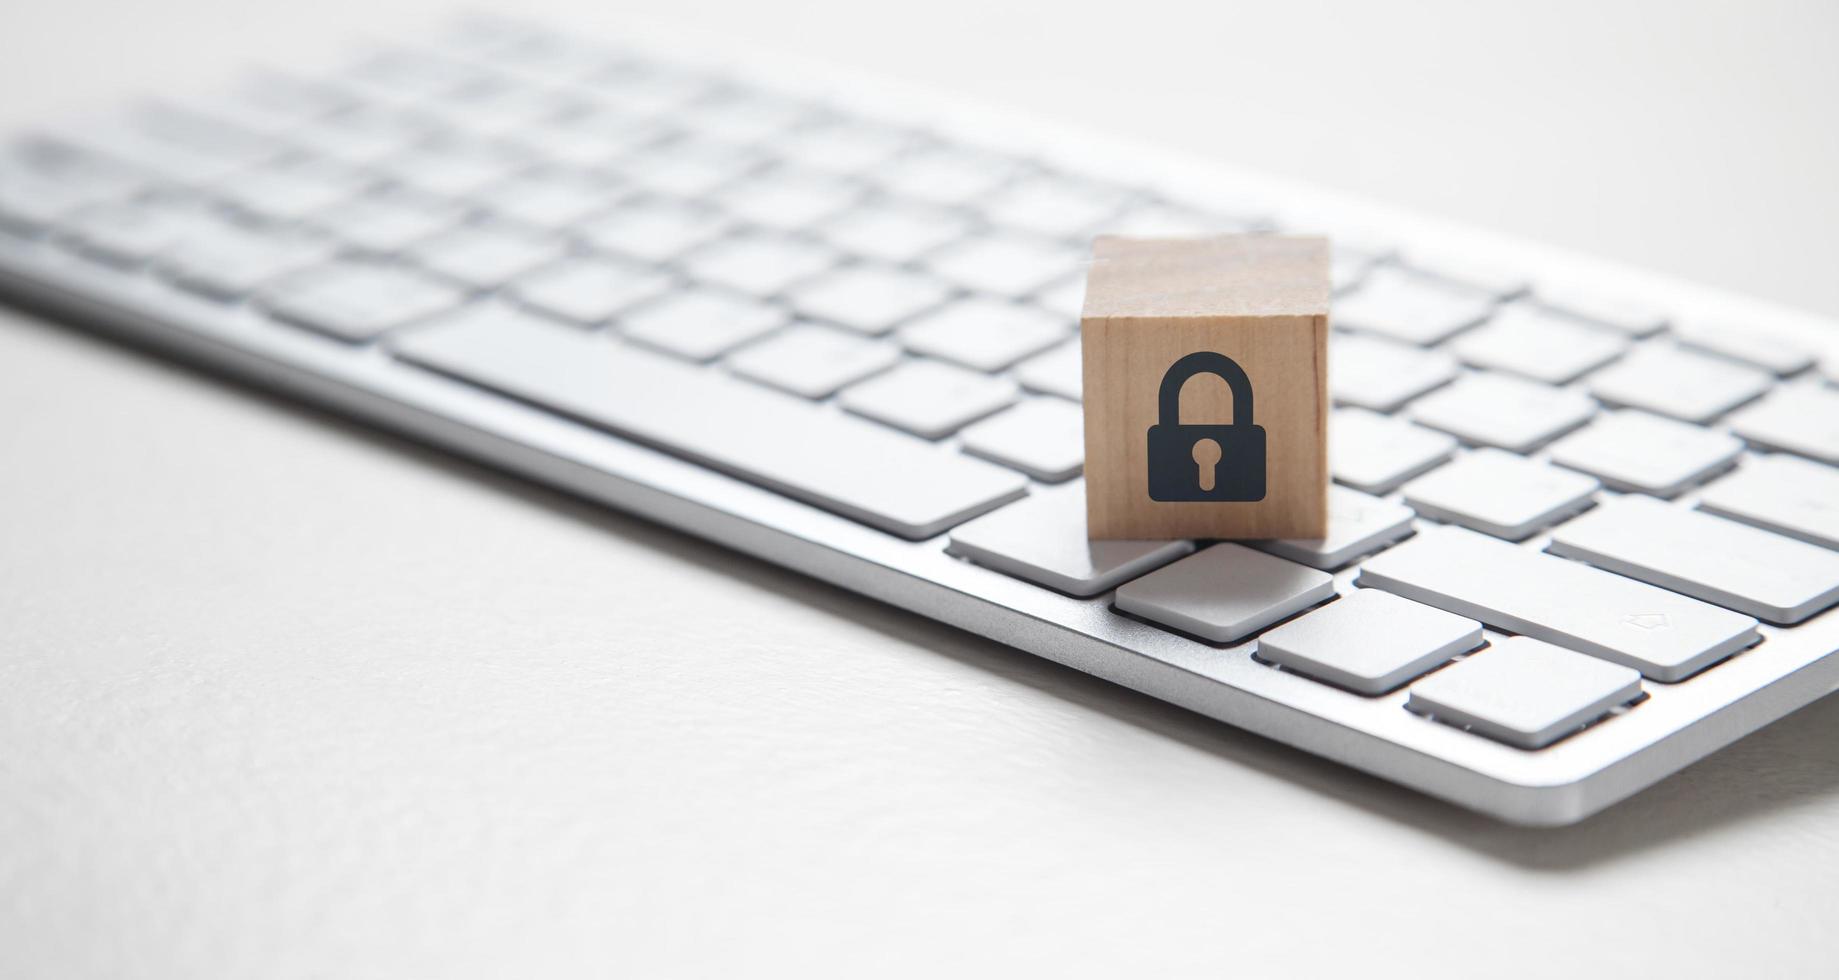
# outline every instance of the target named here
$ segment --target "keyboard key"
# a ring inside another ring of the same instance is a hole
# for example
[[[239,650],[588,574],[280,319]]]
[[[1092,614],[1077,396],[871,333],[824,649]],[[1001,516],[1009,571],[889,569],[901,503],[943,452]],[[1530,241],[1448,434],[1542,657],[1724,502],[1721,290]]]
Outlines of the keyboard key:
[[[529,164],[528,156],[507,145],[490,141],[447,136],[421,142],[377,164],[378,168],[389,177],[415,190],[441,197],[458,198],[476,194],[488,186],[502,181]]]
[[[618,176],[647,190],[688,200],[704,198],[720,187],[762,167],[763,158],[757,153],[732,146],[697,140],[680,140],[636,153],[621,160],[615,170]]]
[[[1588,508],[1598,487],[1596,479],[1489,448],[1468,454],[1405,485],[1403,498],[1420,514],[1431,519],[1463,525],[1508,540],[1523,540],[1542,528]]]
[[[714,204],[743,221],[756,225],[784,231],[800,231],[847,208],[859,197],[861,192],[851,184],[832,177],[819,178],[784,175],[773,175],[735,183],[713,198]]]
[[[655,199],[632,203],[582,224],[576,230],[591,246],[655,264],[671,260],[686,252],[723,236],[731,227],[731,221],[713,210]]]
[[[1378,590],[1361,589],[1263,634],[1258,640],[1258,658],[1364,695],[1376,696],[1392,690],[1484,642],[1481,623]]]
[[[1773,376],[1766,372],[1703,354],[1672,347],[1649,345],[1588,379],[1591,393],[1606,403],[1641,409],[1694,423],[1704,424],[1766,393],[1773,383]]]
[[[1839,464],[1839,389],[1809,385],[1797,385],[1780,388],[1759,402],[1736,412],[1727,420],[1733,432],[1755,445],[1785,451],[1831,464]]]
[[[1080,251],[1054,242],[1014,236],[981,236],[946,248],[929,257],[927,266],[942,277],[971,289],[1006,297],[1014,297],[1027,294],[1079,271],[1083,257]]]
[[[684,129],[697,132],[725,142],[739,145],[754,144],[796,129],[813,118],[813,108],[795,99],[737,91],[716,98],[692,103],[676,120]]]
[[[468,312],[406,334],[395,346],[401,357],[441,372],[544,406],[905,538],[923,540],[1026,494],[1026,480],[1021,475],[720,373],[700,369],[532,315],[488,308],[489,312]]]
[[[1635,670],[1617,666],[1526,637],[1512,637],[1429,678],[1413,688],[1406,707],[1413,712],[1524,749],[1538,749],[1553,744],[1641,696],[1640,676]]]
[[[1626,492],[1638,492],[1669,498],[1733,465],[1743,449],[1743,442],[1728,435],[1638,411],[1624,410],[1600,414],[1590,425],[1554,443],[1549,452],[1554,463],[1597,476],[1607,487]]]
[[[1648,337],[1663,329],[1669,319],[1664,313],[1625,299],[1562,287],[1540,285],[1537,303],[1561,315],[1578,318],[1632,337]]]
[[[801,323],[734,353],[726,363],[737,374],[812,399],[826,398],[847,386],[891,367],[902,359],[898,347],[820,325]]]
[[[392,106],[361,106],[330,116],[321,121],[294,128],[289,133],[289,139],[323,157],[353,165],[375,165],[405,152],[419,143],[432,137],[437,123],[429,116]]]
[[[935,208],[884,203],[876,203],[853,210],[826,224],[820,233],[829,242],[842,250],[893,263],[907,263],[966,236],[973,227],[969,219],[957,213]]]
[[[1421,398],[1412,405],[1409,413],[1416,422],[1451,434],[1470,444],[1498,447],[1524,454],[1586,423],[1596,413],[1596,403],[1581,393],[1496,374],[1478,374],[1462,377],[1449,387]]]
[[[786,321],[785,314],[776,308],[756,303],[745,298],[712,291],[691,289],[676,292],[631,310],[618,318],[617,325],[633,341],[695,361],[712,360],[743,344],[773,331]]]
[[[979,564],[1055,590],[1082,597],[1095,596],[1190,553],[1194,546],[1188,541],[1089,540],[1086,528],[1086,504],[1082,484],[1042,492],[959,527],[952,532],[948,552]]]
[[[353,248],[382,255],[395,255],[417,242],[453,228],[464,215],[463,209],[449,203],[402,193],[386,192],[365,195],[349,200],[315,216],[315,223],[322,233],[334,236]]]
[[[244,213],[283,222],[308,220],[335,205],[353,198],[366,191],[374,181],[356,171],[329,164],[296,163],[291,165],[261,167],[234,175],[214,188],[214,194]]]
[[[1053,238],[1070,238],[1099,224],[1120,213],[1131,196],[1123,189],[1073,180],[1043,176],[1026,179],[1001,190],[982,203],[981,210],[996,225]]]
[[[902,131],[855,121],[836,121],[805,127],[787,135],[774,146],[781,158],[808,169],[827,174],[852,175],[879,169],[912,146],[915,138]]]
[[[1418,248],[1411,248],[1398,260],[1415,271],[1466,290],[1475,290],[1503,299],[1517,296],[1527,291],[1530,282],[1524,274],[1516,270],[1476,261],[1466,255],[1447,252],[1432,252]]]
[[[961,435],[962,448],[970,454],[1017,469],[1038,480],[1053,483],[1066,481],[1079,474],[1083,464],[1084,448],[1083,412],[1079,407],[1059,399],[1034,398],[966,428]]]
[[[1374,338],[1336,334],[1330,344],[1329,378],[1332,397],[1337,404],[1358,406],[1380,412],[1393,412],[1413,399],[1452,381],[1458,375],[1458,366],[1453,357],[1443,351],[1428,351]]]
[[[225,225],[224,219],[212,213],[201,202],[180,198],[155,198],[126,203],[100,205],[81,209],[60,223],[59,234],[64,242],[82,253],[121,265],[138,265],[163,255],[189,238]]]
[[[1382,267],[1371,273],[1364,284],[1350,294],[1336,297],[1331,312],[1332,322],[1339,327],[1377,334],[1408,343],[1426,345],[1438,343],[1486,320],[1495,307],[1495,296],[1478,290],[1463,289],[1436,279],[1393,267]]]
[[[1082,315],[1085,290],[1085,276],[1077,275],[1042,291],[1034,297],[1033,302],[1072,323],[1078,322]]]
[[[1678,325],[1675,332],[1681,345],[1747,364],[1780,376],[1792,375],[1812,367],[1816,359],[1815,352],[1806,344],[1772,333],[1727,324],[1690,322]]]
[[[1513,304],[1501,309],[1490,322],[1461,336],[1454,342],[1453,349],[1464,362],[1478,367],[1498,370],[1554,385],[1564,385],[1622,355],[1629,342],[1622,336],[1568,317],[1558,316],[1531,305]]]
[[[942,303],[950,293],[947,287],[933,279],[899,269],[871,264],[859,264],[838,269],[793,289],[787,297],[795,309],[803,315],[842,326],[863,334],[880,335],[892,330],[896,325]]]
[[[555,230],[581,221],[605,211],[628,193],[626,186],[605,176],[583,171],[552,167],[520,174],[483,190],[479,197],[496,216],[537,228]]]
[[[625,155],[661,141],[668,131],[657,122],[607,107],[598,108],[570,116],[564,125],[550,126],[527,130],[519,134],[519,139],[541,155],[559,164],[589,169],[617,168],[617,162]]]
[[[1358,584],[1383,589],[1493,626],[1578,650],[1636,670],[1657,681],[1676,682],[1758,641],[1755,619],[1579,563],[1528,550],[1457,528],[1428,528],[1412,539],[1365,562]]]
[[[263,293],[263,302],[278,318],[350,342],[368,341],[390,329],[430,317],[456,306],[463,297],[459,290],[403,267],[351,261],[339,261],[287,277]]]
[[[908,323],[899,332],[900,341],[910,350],[987,372],[995,372],[1055,344],[1069,333],[1068,325],[1061,319],[1035,308],[991,299],[969,298],[958,300]]]
[[[930,439],[938,439],[1014,403],[1019,394],[1012,381],[967,371],[938,361],[910,360],[893,370],[842,391],[839,403],[847,410]]]
[[[1605,501],[1601,507],[1557,529],[1548,550],[1553,554],[1582,561],[1777,624],[1795,624],[1839,602],[1839,553],[1701,512],[1675,507],[1650,498],[1631,496]]]
[[[1021,169],[1014,162],[993,156],[945,148],[930,148],[898,159],[888,167],[875,173],[872,177],[891,194],[928,204],[950,206],[963,205],[996,189]]]
[[[1765,456],[1746,464],[1734,474],[1708,486],[1697,504],[1703,510],[1828,548],[1839,549],[1839,470],[1790,456]]]
[[[142,178],[125,167],[76,146],[48,138],[29,137],[0,143],[0,224],[39,231],[80,208],[119,201],[142,185]]]
[[[1330,486],[1329,491],[1329,523],[1327,536],[1320,539],[1277,539],[1260,542],[1254,545],[1264,551],[1323,570],[1335,570],[1365,555],[1377,551],[1412,534],[1414,515],[1412,508],[1339,486]]]
[[[520,303],[549,314],[587,325],[601,325],[623,310],[671,290],[676,284],[669,276],[652,268],[605,256],[580,256],[566,259],[528,274],[515,282],[509,292]]]
[[[150,172],[174,183],[193,188],[209,185],[227,176],[274,160],[287,150],[284,144],[271,137],[253,132],[215,116],[164,103],[143,104],[69,134],[67,141],[115,160],[130,161],[136,169]]]
[[[500,223],[466,225],[421,243],[409,251],[408,257],[421,266],[464,285],[479,288],[493,288],[507,283],[525,273],[561,258],[565,244],[554,236]]]
[[[1014,378],[1025,388],[1033,392],[1056,395],[1076,401],[1082,398],[1082,356],[1080,342],[1072,340],[1022,362],[1013,371]]]
[[[280,276],[318,264],[328,256],[331,247],[322,240],[288,231],[250,228],[222,224],[210,226],[209,234],[189,235],[157,262],[161,273],[181,287],[219,300],[243,297]]]
[[[1386,259],[1384,253],[1368,252],[1348,248],[1332,243],[1330,277],[1332,293],[1337,296],[1348,293],[1362,285],[1370,274]]]
[[[1405,482],[1446,462],[1455,452],[1458,442],[1449,435],[1357,408],[1344,408],[1334,411],[1329,430],[1329,451],[1331,470],[1336,481],[1370,494],[1389,494]]]
[[[837,257],[824,247],[789,238],[764,235],[749,235],[730,239],[704,247],[683,260],[682,267],[691,277],[763,298],[780,294],[793,285],[831,267]]]
[[[1220,543],[1119,587],[1114,602],[1119,610],[1216,643],[1233,643],[1289,616],[1334,597],[1334,579],[1328,574],[1232,543]]]

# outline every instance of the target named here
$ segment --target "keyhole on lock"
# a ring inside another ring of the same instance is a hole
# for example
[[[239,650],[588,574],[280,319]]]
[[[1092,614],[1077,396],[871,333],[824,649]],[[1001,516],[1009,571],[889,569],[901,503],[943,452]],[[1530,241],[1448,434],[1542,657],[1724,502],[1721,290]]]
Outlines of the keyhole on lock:
[[[1217,465],[1222,456],[1222,449],[1216,441],[1210,438],[1204,438],[1195,442],[1191,449],[1191,455],[1198,468],[1198,487],[1203,492],[1210,492],[1214,489]]]

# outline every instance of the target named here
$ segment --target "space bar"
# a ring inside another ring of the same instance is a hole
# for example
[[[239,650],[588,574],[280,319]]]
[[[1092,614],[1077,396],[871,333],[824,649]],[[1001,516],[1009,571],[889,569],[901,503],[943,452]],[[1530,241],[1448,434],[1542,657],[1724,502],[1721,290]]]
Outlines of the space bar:
[[[1026,481],[1021,476],[862,420],[828,412],[808,403],[574,328],[504,308],[481,308],[432,323],[389,344],[401,359],[514,397],[690,459],[905,538],[925,539],[1025,494]]]

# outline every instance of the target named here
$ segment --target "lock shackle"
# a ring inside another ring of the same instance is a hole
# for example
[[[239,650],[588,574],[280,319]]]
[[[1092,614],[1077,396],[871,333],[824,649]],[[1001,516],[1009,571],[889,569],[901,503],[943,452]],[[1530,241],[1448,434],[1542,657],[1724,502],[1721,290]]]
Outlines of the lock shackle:
[[[1198,351],[1181,357],[1168,369],[1161,382],[1158,395],[1159,423],[1166,426],[1180,425],[1180,393],[1187,380],[1199,374],[1211,374],[1221,377],[1227,384],[1233,396],[1233,425],[1250,425],[1254,423],[1252,386],[1243,369],[1231,358],[1213,351]]]

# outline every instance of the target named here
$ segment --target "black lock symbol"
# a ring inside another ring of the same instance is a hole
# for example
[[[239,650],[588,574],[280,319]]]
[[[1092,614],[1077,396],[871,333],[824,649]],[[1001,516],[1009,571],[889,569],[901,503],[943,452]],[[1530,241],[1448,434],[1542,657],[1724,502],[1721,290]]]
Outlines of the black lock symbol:
[[[1165,373],[1158,392],[1159,422],[1148,430],[1148,487],[1151,500],[1165,502],[1260,501],[1266,496],[1266,432],[1253,423],[1253,393],[1249,378],[1235,360],[1213,351],[1199,351],[1180,358]],[[1234,411],[1232,424],[1182,424],[1180,420],[1180,395],[1184,383],[1197,374],[1213,374],[1223,379],[1231,390]]]

